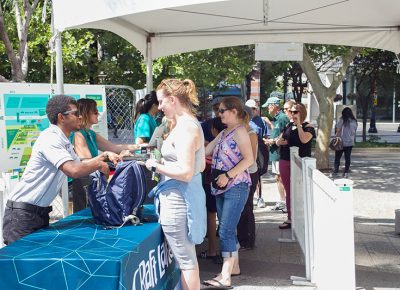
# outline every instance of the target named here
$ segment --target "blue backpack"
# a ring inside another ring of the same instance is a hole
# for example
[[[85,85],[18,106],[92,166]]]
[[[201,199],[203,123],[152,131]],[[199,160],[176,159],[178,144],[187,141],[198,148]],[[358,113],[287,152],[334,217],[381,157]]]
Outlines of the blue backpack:
[[[135,160],[118,163],[114,174],[108,183],[104,175],[98,171],[91,174],[92,182],[88,189],[88,200],[95,222],[102,225],[106,228],[120,227],[124,225],[127,221],[131,220],[134,225],[140,223],[141,210],[147,193],[146,182],[146,178],[144,170]]]

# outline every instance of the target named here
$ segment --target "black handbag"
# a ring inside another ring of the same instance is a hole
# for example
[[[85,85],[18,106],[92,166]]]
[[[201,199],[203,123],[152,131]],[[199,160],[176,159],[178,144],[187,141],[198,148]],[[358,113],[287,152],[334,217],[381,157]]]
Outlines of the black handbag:
[[[330,141],[329,148],[335,151],[338,151],[343,150],[343,142],[341,137],[335,137]]]
[[[211,175],[212,187],[219,190],[223,190],[227,187],[227,183],[224,187],[222,187],[217,184],[217,180],[216,180],[219,175],[224,174],[228,171],[212,168],[211,171]]]

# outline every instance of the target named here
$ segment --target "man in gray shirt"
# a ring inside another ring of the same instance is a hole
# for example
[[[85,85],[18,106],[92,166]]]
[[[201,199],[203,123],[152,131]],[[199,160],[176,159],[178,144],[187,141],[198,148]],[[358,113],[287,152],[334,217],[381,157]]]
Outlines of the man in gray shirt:
[[[97,170],[109,175],[108,165],[104,162],[107,158],[114,162],[118,160],[119,156],[110,152],[105,152],[97,157],[81,163],[68,138],[72,131],[79,129],[81,123],[76,101],[71,96],[59,95],[51,98],[46,107],[46,113],[51,124],[49,128],[42,131],[33,147],[30,159],[20,181],[13,190],[6,205],[3,226],[3,236],[5,244],[9,244],[37,230],[49,226],[49,213],[52,209],[50,205],[60,191],[62,184],[67,176],[74,178],[84,177]]]

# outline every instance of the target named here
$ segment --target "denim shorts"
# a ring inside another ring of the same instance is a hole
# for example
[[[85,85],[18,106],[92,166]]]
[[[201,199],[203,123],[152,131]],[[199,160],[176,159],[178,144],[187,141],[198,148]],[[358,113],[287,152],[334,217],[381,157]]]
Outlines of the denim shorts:
[[[238,246],[238,242],[236,234],[236,229],[243,209],[248,197],[249,191],[249,185],[246,183],[239,183],[223,193],[216,196],[217,212],[219,223],[219,232],[221,253],[222,257],[227,257],[237,255]]]
[[[171,191],[163,193],[159,195],[160,203],[160,222],[166,239],[171,249],[177,263],[181,270],[189,270],[196,269],[198,266],[195,245],[188,238],[187,211],[187,207],[185,201],[180,192],[171,190]]]

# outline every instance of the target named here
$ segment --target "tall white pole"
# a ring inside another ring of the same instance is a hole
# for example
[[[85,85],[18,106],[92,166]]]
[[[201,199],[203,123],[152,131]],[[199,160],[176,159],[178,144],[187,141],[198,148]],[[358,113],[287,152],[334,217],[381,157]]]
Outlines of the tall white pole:
[[[146,90],[148,94],[152,89],[153,91],[153,86],[152,67],[152,61],[153,63],[152,55],[151,40],[151,36],[148,36],[147,40],[147,44],[146,67]]]
[[[64,94],[64,90],[63,69],[62,54],[61,33],[57,30],[55,30],[56,37],[55,40],[56,60],[56,76],[57,88],[56,93],[59,94]]]

